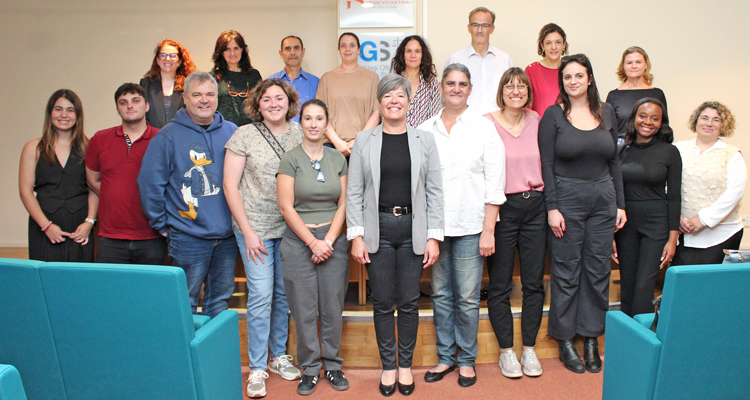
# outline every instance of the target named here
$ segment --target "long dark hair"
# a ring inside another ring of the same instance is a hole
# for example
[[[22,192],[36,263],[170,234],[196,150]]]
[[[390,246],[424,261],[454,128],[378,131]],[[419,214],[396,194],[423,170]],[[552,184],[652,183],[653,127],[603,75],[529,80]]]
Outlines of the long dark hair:
[[[228,72],[228,65],[223,56],[223,52],[227,49],[229,43],[234,40],[242,50],[240,61],[238,62],[238,66],[243,74],[249,74],[253,69],[246,44],[241,34],[233,30],[229,30],[221,33],[216,42],[215,49],[212,58],[214,65],[213,70],[217,79],[221,79],[224,74]]]
[[[589,109],[592,115],[598,122],[602,124],[605,129],[609,129],[610,124],[614,123],[614,121],[606,121],[603,117],[603,108],[601,104],[599,94],[594,77],[592,66],[588,58],[585,54],[576,54],[568,56],[562,58],[561,64],[558,70],[558,83],[560,92],[558,97],[557,102],[562,104],[565,115],[569,118],[571,106],[569,96],[565,90],[563,80],[563,71],[568,64],[573,63],[577,63],[585,68],[588,74],[589,84],[587,90],[587,99],[589,103]]]
[[[429,81],[434,77],[436,77],[436,70],[432,60],[432,55],[425,41],[418,35],[414,35],[405,38],[401,43],[397,49],[396,54],[392,60],[391,68],[391,72],[402,75],[406,68],[405,55],[405,48],[410,41],[414,40],[418,42],[421,47],[422,55],[421,61],[419,69],[423,80]]]
[[[673,131],[669,124],[669,119],[665,107],[661,101],[655,98],[642,98],[635,103],[627,122],[626,132],[623,138],[624,142],[620,150],[620,157],[622,158],[627,152],[630,145],[636,141],[637,133],[635,126],[635,120],[637,116],[638,110],[643,104],[653,104],[659,107],[662,111],[662,121],[659,129],[654,136],[654,139],[663,141],[667,143],[672,143],[673,139]]]
[[[40,156],[45,159],[48,163],[53,164],[56,159],[55,145],[58,139],[58,135],[56,130],[52,123],[51,114],[56,102],[61,98],[65,98],[73,104],[75,110],[76,122],[72,128],[72,136],[71,151],[76,153],[83,158],[85,153],[88,142],[88,138],[84,134],[84,116],[82,103],[80,99],[72,90],[66,89],[60,89],[53,93],[46,105],[42,136],[37,146],[37,150]]]

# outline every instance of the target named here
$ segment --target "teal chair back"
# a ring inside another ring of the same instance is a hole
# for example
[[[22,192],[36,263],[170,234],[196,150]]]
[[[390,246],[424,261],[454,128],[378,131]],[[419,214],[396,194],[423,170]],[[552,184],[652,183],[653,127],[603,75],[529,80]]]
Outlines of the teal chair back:
[[[184,271],[174,267],[100,264],[47,263],[38,268],[47,302],[50,324],[55,340],[61,373],[69,399],[196,399],[197,394],[191,357],[190,342],[195,334]]]
[[[0,364],[0,400],[27,400],[19,373],[13,366]]]
[[[747,334],[750,330],[750,266],[739,264],[700,266],[679,266],[670,268],[667,272],[656,335],[662,342],[658,371],[655,384],[654,399],[735,399],[748,398],[750,391],[750,348],[747,344]]]
[[[0,364],[9,364],[15,366],[26,383],[26,394],[30,399],[59,400],[67,399],[51,326],[40,277],[40,267],[43,263],[38,261],[7,259],[0,259]]]

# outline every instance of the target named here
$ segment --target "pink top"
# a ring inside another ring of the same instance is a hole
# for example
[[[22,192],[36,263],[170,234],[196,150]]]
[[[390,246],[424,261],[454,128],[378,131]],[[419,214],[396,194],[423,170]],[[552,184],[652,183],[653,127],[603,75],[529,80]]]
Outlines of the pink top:
[[[542,177],[541,162],[538,143],[538,129],[541,118],[537,113],[531,110],[525,109],[525,123],[521,133],[517,138],[510,133],[490,114],[484,115],[493,122],[506,150],[506,179],[505,194],[521,193],[528,191],[543,191],[544,185]]]
[[[542,117],[547,107],[556,103],[557,98],[559,94],[558,75],[558,69],[554,69],[545,67],[539,62],[535,62],[526,67],[525,71],[529,77],[532,87],[533,99],[532,110],[536,111]]]

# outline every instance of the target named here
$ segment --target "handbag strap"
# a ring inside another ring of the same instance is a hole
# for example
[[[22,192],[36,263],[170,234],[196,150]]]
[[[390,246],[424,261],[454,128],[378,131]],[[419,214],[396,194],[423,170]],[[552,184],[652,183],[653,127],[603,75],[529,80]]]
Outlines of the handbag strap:
[[[272,132],[267,128],[263,122],[253,122],[253,124],[277,155],[280,160],[285,152],[285,151]]]

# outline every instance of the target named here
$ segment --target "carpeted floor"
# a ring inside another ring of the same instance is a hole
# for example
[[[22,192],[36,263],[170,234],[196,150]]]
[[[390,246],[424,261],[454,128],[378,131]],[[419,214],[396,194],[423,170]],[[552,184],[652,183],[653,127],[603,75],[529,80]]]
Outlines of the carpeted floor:
[[[430,384],[423,382],[424,375],[428,368],[415,368],[413,371],[416,383],[415,391],[409,398],[414,400],[423,399],[427,400],[456,399],[519,399],[532,400],[536,399],[553,400],[588,400],[601,399],[603,380],[603,373],[591,374],[592,373],[576,374],[565,369],[557,359],[541,359],[543,375],[536,378],[524,377],[512,380],[502,376],[499,367],[495,364],[484,364],[476,366],[478,381],[473,387],[462,388],[457,385],[458,372],[456,371],[446,376],[442,381]],[[382,399],[378,389],[381,370],[369,368],[345,368],[344,372],[350,384],[349,390],[341,392],[334,391],[328,382],[321,377],[318,382],[315,393],[310,396],[297,396],[296,389],[298,381],[285,381],[276,374],[270,373],[270,378],[266,381],[267,395],[265,399],[315,398],[322,399]],[[247,379],[249,371],[247,367],[243,367],[243,379]],[[405,397],[396,392],[391,398]]]

